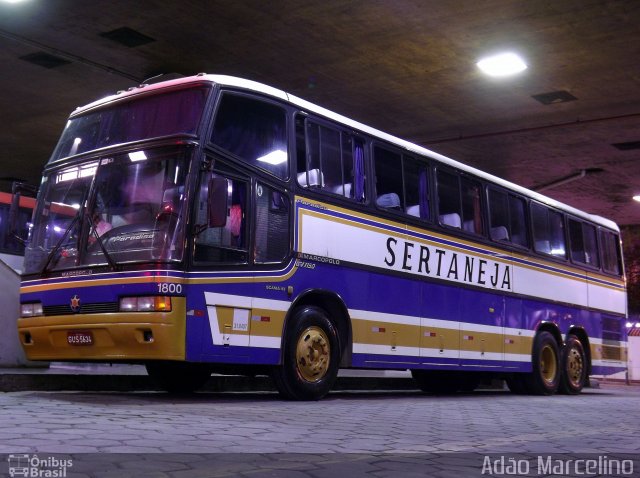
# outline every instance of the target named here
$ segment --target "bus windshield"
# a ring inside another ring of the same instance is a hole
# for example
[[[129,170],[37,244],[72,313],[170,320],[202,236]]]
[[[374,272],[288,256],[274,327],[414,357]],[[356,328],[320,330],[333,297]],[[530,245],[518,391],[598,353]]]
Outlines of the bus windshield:
[[[34,218],[31,239],[25,254],[25,274],[51,270],[60,270],[83,266],[102,265],[120,265],[126,262],[157,261],[178,261],[182,259],[184,226],[182,218],[188,151],[186,147],[178,148],[171,147],[154,150],[141,150],[115,155],[79,165],[56,170],[45,176],[41,199]]]
[[[135,96],[132,100],[116,103],[107,107],[98,109],[70,119],[66,126],[50,160],[51,161],[114,145],[140,140],[177,134],[195,134],[204,108],[209,88],[199,87],[140,97]]]

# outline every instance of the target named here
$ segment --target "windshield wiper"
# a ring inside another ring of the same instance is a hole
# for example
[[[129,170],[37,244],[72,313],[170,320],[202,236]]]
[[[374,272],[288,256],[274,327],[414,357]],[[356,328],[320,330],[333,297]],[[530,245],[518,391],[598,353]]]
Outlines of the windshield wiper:
[[[113,259],[106,249],[102,240],[98,233],[94,223],[90,215],[86,214],[86,217],[89,222],[90,230],[93,234],[110,267],[114,272],[117,268],[117,263]]]
[[[48,272],[48,268],[51,262],[66,239],[69,233],[73,228],[76,224],[81,216],[81,212],[79,210],[78,212],[56,244],[51,250],[43,267],[40,273],[42,275]]]

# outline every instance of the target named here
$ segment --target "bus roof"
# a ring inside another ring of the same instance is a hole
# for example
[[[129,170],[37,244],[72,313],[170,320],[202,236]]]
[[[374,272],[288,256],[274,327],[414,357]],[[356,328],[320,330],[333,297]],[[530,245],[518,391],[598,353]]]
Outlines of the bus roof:
[[[210,83],[219,85],[244,89],[256,92],[282,100],[308,111],[338,122],[351,128],[391,143],[414,153],[428,157],[466,172],[545,204],[562,210],[568,213],[619,232],[619,228],[615,222],[596,215],[590,214],[518,185],[440,154],[418,145],[388,134],[290,94],[282,90],[254,81],[226,75],[202,74],[148,85],[140,85],[101,99],[79,108],[72,113],[71,117],[79,115],[93,108],[102,106],[110,102],[119,100],[155,90],[192,83]]]

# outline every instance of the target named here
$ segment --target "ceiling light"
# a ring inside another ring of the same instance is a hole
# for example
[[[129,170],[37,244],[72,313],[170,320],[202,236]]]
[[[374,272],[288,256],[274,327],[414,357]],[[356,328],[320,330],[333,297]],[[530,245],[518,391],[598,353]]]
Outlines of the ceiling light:
[[[640,202],[640,195],[634,195],[633,198],[634,201]]]
[[[493,77],[503,77],[515,74],[525,70],[527,66],[519,56],[513,53],[504,53],[484,58],[477,62],[477,67],[486,74]]]

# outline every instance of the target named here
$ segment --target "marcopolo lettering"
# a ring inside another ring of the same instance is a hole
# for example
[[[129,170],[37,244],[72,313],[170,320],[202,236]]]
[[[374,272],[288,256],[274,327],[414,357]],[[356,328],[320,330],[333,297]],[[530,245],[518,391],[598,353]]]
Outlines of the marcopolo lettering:
[[[511,270],[510,265],[498,262],[423,244],[418,244],[408,241],[401,241],[392,237],[388,237],[386,243],[386,254],[383,260],[387,267],[416,274],[420,274],[432,277],[502,290],[511,290]]]

